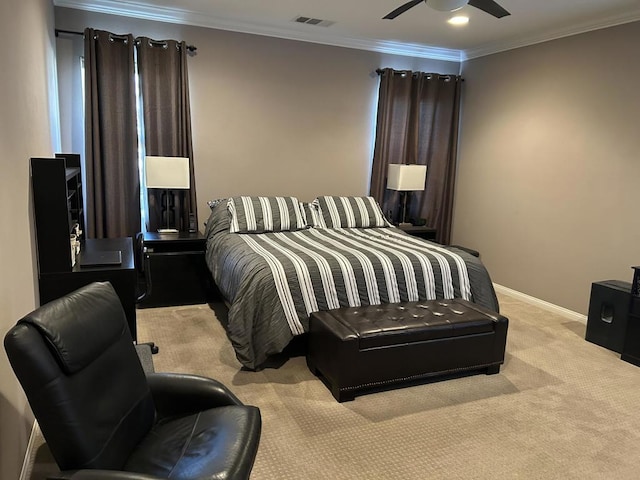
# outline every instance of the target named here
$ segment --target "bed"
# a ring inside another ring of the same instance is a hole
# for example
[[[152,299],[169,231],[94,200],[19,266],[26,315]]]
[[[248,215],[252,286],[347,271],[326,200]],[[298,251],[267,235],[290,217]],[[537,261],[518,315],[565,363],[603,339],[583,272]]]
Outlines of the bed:
[[[449,298],[464,298],[498,312],[499,307],[489,274],[478,258],[464,251],[410,236],[388,223],[376,202],[370,197],[337,197],[325,196],[303,205],[294,197],[240,197],[210,202],[211,212],[206,224],[205,235],[207,239],[206,260],[215,282],[229,306],[227,332],[240,364],[249,369],[257,369],[272,355],[280,352],[297,336],[307,332],[311,312],[336,308]]]

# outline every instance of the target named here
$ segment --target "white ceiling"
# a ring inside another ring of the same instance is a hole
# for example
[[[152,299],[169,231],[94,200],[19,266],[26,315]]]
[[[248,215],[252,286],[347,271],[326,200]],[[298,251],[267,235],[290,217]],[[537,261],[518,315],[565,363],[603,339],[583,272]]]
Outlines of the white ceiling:
[[[512,15],[498,19],[468,5],[459,12],[469,16],[469,24],[463,27],[454,27],[445,22],[453,14],[433,10],[424,4],[420,4],[393,20],[382,20],[384,16],[408,0],[53,0],[56,6],[234,31],[412,56],[458,61],[600,28],[640,20],[640,0],[497,0]],[[297,16],[302,16],[336,22],[329,27],[301,24],[293,21]]]

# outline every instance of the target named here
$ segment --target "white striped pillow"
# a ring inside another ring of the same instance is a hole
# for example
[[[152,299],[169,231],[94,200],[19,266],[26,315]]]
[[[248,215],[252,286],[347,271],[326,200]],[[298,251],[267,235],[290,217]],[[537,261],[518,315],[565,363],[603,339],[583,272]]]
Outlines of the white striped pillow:
[[[306,223],[298,199],[294,197],[265,197],[242,196],[229,199],[227,206],[230,216],[230,233],[256,233],[290,231],[294,231],[306,228]]]
[[[384,216],[380,207],[376,200],[371,196],[362,197],[322,196],[315,199],[314,203],[319,207],[321,214],[320,216],[326,228],[361,228],[384,227],[390,226],[388,222]]]

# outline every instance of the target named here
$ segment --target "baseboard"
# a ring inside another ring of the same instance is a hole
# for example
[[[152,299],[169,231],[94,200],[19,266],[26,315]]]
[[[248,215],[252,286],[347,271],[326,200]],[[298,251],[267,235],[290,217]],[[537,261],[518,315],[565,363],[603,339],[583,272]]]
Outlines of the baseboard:
[[[29,480],[33,466],[33,460],[35,457],[36,439],[40,434],[38,422],[34,420],[22,466],[21,472],[18,480]]]
[[[587,317],[579,313],[537,298],[509,288],[494,283],[494,287],[497,292],[511,296],[521,301],[548,311],[566,318],[586,324],[587,322]]]

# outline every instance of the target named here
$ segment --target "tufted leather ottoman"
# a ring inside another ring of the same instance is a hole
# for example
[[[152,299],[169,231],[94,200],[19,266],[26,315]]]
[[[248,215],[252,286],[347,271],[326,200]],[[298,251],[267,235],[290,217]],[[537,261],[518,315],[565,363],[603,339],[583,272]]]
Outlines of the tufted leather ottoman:
[[[460,299],[455,299],[347,308],[312,313],[310,317],[307,363],[311,371],[323,380],[339,402],[353,400],[357,394],[383,389],[401,383],[414,383],[434,376],[476,370],[491,374],[498,373],[504,359],[508,322],[507,318],[480,306]]]

